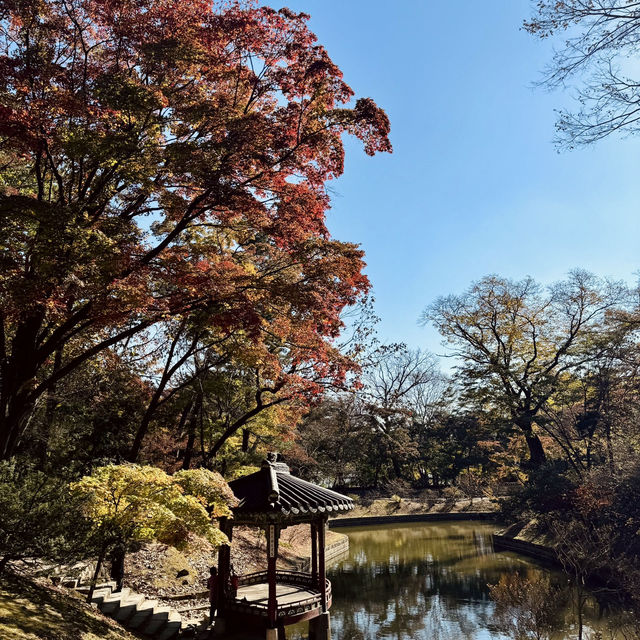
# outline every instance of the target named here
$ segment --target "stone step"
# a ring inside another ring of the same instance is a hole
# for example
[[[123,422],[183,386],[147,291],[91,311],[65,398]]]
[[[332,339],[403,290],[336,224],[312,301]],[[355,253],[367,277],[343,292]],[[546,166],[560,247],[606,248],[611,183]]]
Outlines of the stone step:
[[[115,581],[96,585],[92,597],[92,604],[99,607],[102,612],[117,620],[127,628],[139,631],[146,635],[153,636],[155,640],[171,640],[179,635],[182,627],[182,620],[180,615],[176,610],[163,606],[159,606],[156,600],[146,600],[143,595],[134,593],[128,588],[124,588],[120,591],[113,591],[116,587]],[[80,593],[88,594],[90,588],[86,585],[75,589]]]
[[[198,640],[208,640],[212,632],[208,629],[211,625],[207,616],[198,623],[183,621],[181,632],[187,637],[192,637]]]
[[[116,589],[117,585],[115,581],[111,581],[109,582],[96,584],[94,591],[100,589],[108,589],[113,592]],[[75,590],[81,594],[88,594],[90,589],[90,585],[84,585],[78,586]]]
[[[120,602],[120,606],[113,616],[119,622],[126,624],[139,610],[145,601],[145,596],[137,594],[132,594],[125,600]]]
[[[181,620],[172,620],[168,621],[162,630],[155,636],[156,640],[169,640],[177,636],[181,629],[182,624]]]
[[[112,592],[110,588],[100,589],[94,590],[91,600],[92,603],[100,606],[104,600],[106,598],[110,597]]]
[[[154,635],[160,631],[169,622],[176,621],[181,622],[181,617],[177,612],[167,607],[159,607],[155,608],[151,617],[143,627],[141,627],[142,632],[148,635]]]
[[[210,608],[210,604],[206,603],[208,604],[204,604],[196,606],[192,606],[184,607],[177,609],[178,613],[182,613],[200,611],[208,611]]]
[[[63,587],[71,589],[77,589],[78,587],[78,579],[66,577],[60,581],[60,585]]]
[[[122,603],[130,596],[131,592],[130,588],[124,588],[119,592],[113,592],[108,596],[104,598],[100,604],[100,608],[103,613],[107,615],[110,615],[117,611]]]
[[[112,591],[110,595],[105,598],[99,608],[106,607],[107,609],[106,613],[110,611],[115,611],[116,607],[112,605],[117,604],[125,600],[131,595],[136,595],[131,593],[131,589],[127,587],[123,587],[122,591]]]
[[[127,626],[132,629],[137,629],[141,627],[150,619],[154,612],[154,608],[158,607],[157,601],[153,600],[146,600],[136,607],[136,611],[128,621]]]

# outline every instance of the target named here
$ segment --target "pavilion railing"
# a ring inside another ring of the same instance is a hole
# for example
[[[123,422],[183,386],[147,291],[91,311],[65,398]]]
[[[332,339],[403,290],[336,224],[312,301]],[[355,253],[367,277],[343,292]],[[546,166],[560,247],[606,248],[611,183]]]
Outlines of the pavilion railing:
[[[318,580],[314,579],[312,575],[304,572],[276,570],[276,582],[301,586],[306,586],[319,589]],[[247,586],[267,582],[268,578],[268,571],[261,571],[253,573],[239,576],[238,582],[239,586]]]
[[[276,575],[276,583],[304,587],[311,591],[318,591],[312,595],[297,601],[278,606],[277,614],[279,618],[292,617],[322,607],[318,581],[309,574],[298,572],[277,570]],[[247,601],[237,597],[228,601],[226,605],[231,611],[264,617],[268,616],[268,608],[266,598],[264,602]],[[261,571],[238,577],[238,587],[266,583],[268,579],[268,571]],[[327,603],[330,604],[332,598],[330,581],[326,579],[326,595]]]

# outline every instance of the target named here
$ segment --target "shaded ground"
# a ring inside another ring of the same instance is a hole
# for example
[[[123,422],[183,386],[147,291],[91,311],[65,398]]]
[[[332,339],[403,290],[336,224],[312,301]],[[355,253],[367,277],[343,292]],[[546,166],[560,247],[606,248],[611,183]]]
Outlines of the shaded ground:
[[[0,581],[0,639],[5,640],[136,640],[137,636],[132,635],[88,605],[80,598],[70,594],[68,590],[49,586],[46,580],[33,580],[7,574]]]

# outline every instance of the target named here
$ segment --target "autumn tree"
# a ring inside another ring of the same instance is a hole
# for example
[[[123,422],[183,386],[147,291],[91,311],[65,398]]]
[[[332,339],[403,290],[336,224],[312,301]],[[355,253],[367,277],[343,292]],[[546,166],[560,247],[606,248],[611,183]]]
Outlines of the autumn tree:
[[[626,0],[566,0],[559,2],[552,0],[536,1],[532,18],[524,23],[525,29],[535,36],[545,39],[557,36],[562,37],[561,44],[554,51],[553,59],[546,71],[542,83],[548,87],[555,88],[578,83],[578,111],[561,110],[557,123],[557,143],[570,147],[592,143],[616,132],[636,135],[640,129],[640,84],[635,63],[640,42],[640,15],[638,2]]]
[[[368,477],[368,452],[374,452],[374,436],[367,415],[365,405],[357,393],[344,393],[327,396],[304,417],[298,429],[298,442],[301,452],[294,459],[294,466],[304,475],[317,481],[329,479],[333,486],[342,487],[352,484],[362,484]]]
[[[97,469],[91,474],[71,484],[71,495],[82,503],[84,515],[91,527],[90,535],[94,538],[98,554],[92,587],[96,581],[108,550],[116,545],[121,545],[126,549],[132,542],[157,540],[175,546],[184,545],[191,533],[199,534],[215,545],[228,544],[227,538],[216,526],[212,519],[231,516],[230,507],[237,502],[231,491],[219,474],[204,469],[178,472],[171,477],[158,468],[134,465],[109,465]]]
[[[226,333],[223,338],[174,336],[169,347],[163,350],[159,371],[148,374],[149,384],[153,391],[146,411],[137,427],[133,446],[126,456],[134,461],[140,453],[145,460],[159,431],[166,433],[182,450],[181,456],[186,469],[195,462],[221,471],[241,453],[247,453],[259,438],[265,446],[272,435],[278,441],[278,436],[289,437],[299,418],[319,394],[336,386],[348,386],[349,382],[333,374],[303,353],[305,342],[285,348],[281,342],[266,334],[257,343],[241,331]],[[326,358],[337,368],[349,369],[351,360],[332,345],[327,345]],[[297,354],[303,354],[307,361],[298,358]]]
[[[496,613],[495,620],[499,629],[515,640],[546,640],[550,638],[557,627],[559,612],[562,602],[559,588],[551,583],[549,576],[539,572],[531,572],[530,576],[521,576],[518,572],[511,574],[503,574],[497,584],[489,585],[491,598],[496,604]]]
[[[541,425],[557,446],[576,474],[583,477],[595,468],[605,464],[612,475],[634,464],[636,453],[634,444],[637,439],[639,401],[639,356],[636,312],[615,314],[610,323],[611,329],[604,337],[606,344],[594,344],[595,357],[565,376],[557,391],[543,410],[546,419]]]
[[[478,471],[485,471],[494,466],[490,464],[490,451],[497,447],[501,449],[504,443],[495,441],[490,425],[485,424],[475,416],[453,411],[442,405],[433,419],[428,422],[416,422],[411,429],[418,451],[418,459],[415,465],[415,471],[421,485],[429,485],[437,487],[456,480],[470,469],[474,467],[474,481]]]
[[[331,343],[341,328],[340,312],[368,289],[360,249],[331,239],[324,223],[329,202],[325,183],[343,172],[343,133],[359,137],[368,154],[390,150],[388,119],[370,98],[355,101],[339,70],[306,26],[307,15],[244,3],[216,4],[208,0],[174,1],[6,0],[0,1],[0,458],[13,455],[38,401],[92,357],[166,321],[199,315],[194,327],[218,335],[241,330],[259,349],[264,336],[289,354],[292,367],[309,367],[324,376],[343,377],[350,363],[337,358]],[[274,385],[287,375],[272,357],[267,375]]]
[[[134,357],[129,354],[125,357],[113,350],[105,350],[88,360],[61,380],[46,394],[44,402],[39,402],[29,418],[28,437],[23,439],[18,448],[21,457],[37,461],[41,468],[49,471],[72,464],[77,472],[83,473],[97,461],[124,460],[134,435],[136,425],[141,419],[150,401],[151,387],[143,377]]]
[[[334,479],[337,484],[356,483],[377,487],[392,480],[412,481],[420,464],[420,443],[421,433],[433,419],[436,411],[440,406],[444,390],[444,379],[432,354],[397,344],[380,346],[367,353],[363,361],[362,386],[357,392],[331,394],[305,417],[300,426],[300,444],[311,463],[306,465],[309,472]]]
[[[423,313],[422,322],[433,322],[459,359],[457,369],[468,400],[485,409],[492,407],[507,417],[513,426],[526,440],[532,466],[538,467],[545,461],[545,453],[539,435],[540,412],[559,385],[564,374],[595,357],[593,346],[598,336],[607,330],[607,312],[621,303],[624,290],[620,285],[606,283],[583,271],[573,271],[567,280],[549,287],[546,291],[531,278],[515,281],[490,275],[475,283],[463,295],[452,295],[438,299]]]
[[[371,427],[376,436],[377,464],[376,480],[380,479],[381,467],[390,461],[392,468],[391,477],[402,478],[405,474],[405,466],[417,460],[418,452],[416,440],[412,436],[411,429],[415,415],[420,414],[422,419],[428,413],[430,404],[436,402],[442,391],[442,379],[436,359],[431,353],[419,350],[412,350],[403,345],[391,345],[381,347],[372,355],[372,363],[364,370],[361,395],[366,405]]]

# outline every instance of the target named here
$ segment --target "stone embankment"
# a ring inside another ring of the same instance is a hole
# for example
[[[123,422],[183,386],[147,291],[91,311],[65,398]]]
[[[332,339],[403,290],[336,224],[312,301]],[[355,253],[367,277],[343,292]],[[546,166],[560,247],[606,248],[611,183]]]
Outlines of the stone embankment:
[[[493,546],[496,551],[512,551],[535,559],[546,563],[559,564],[558,556],[552,547],[541,544],[533,543],[529,541],[506,535],[496,533],[492,535]]]
[[[325,551],[325,564],[339,557],[346,556],[349,551],[349,539],[345,534],[337,541],[326,546]],[[311,572],[311,557],[304,558],[299,564],[298,570],[304,572]]]
[[[495,519],[496,515],[494,512],[438,512],[434,513],[390,515],[351,517],[338,518],[330,520],[328,525],[332,528],[364,526],[386,524],[418,523],[423,522],[450,521],[489,520]]]

